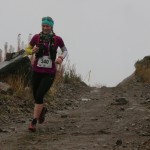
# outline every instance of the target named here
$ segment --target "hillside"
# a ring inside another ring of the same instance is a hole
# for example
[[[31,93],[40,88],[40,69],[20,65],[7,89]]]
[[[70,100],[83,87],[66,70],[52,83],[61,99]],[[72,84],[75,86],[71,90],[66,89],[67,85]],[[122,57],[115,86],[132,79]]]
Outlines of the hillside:
[[[46,117],[46,122],[42,125],[38,125],[37,133],[32,133],[28,132],[27,127],[32,117],[32,109],[33,105],[30,93],[30,89],[26,88],[23,93],[15,95],[11,93],[2,93],[0,99],[1,114],[0,125],[1,123],[0,132],[0,150],[67,150],[150,150],[150,87],[149,80],[144,78],[145,73],[141,71],[139,75],[139,68],[145,68],[144,70],[147,74],[147,69],[142,61],[144,60],[138,62],[138,69],[135,64],[135,72],[120,83],[115,87],[103,87],[99,88],[87,86],[85,83],[81,82],[74,84],[59,84],[59,92],[53,100],[52,97],[47,96],[45,100],[47,104],[49,111]]]

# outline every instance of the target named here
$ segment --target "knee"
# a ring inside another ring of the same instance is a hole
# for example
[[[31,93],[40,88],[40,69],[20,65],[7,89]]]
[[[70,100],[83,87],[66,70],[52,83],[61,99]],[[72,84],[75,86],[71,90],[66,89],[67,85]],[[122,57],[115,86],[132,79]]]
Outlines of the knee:
[[[43,98],[42,100],[40,99],[35,99],[35,103],[38,104],[43,104]]]
[[[35,99],[35,103],[38,104],[43,104],[43,97],[42,97],[38,95],[37,95],[33,98]]]

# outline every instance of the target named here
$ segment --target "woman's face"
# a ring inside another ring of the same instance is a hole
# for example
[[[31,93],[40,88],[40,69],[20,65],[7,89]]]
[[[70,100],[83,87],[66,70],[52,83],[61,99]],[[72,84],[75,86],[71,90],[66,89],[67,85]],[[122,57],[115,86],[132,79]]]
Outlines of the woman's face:
[[[45,24],[45,26],[43,23],[42,28],[42,32],[45,34],[49,34],[51,32],[52,28],[51,26]]]

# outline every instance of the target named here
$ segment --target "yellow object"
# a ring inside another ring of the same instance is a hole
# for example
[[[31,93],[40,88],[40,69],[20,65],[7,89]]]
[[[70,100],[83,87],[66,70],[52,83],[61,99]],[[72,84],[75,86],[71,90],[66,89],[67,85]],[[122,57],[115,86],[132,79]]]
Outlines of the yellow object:
[[[33,48],[29,43],[28,47],[25,48],[25,51],[27,55],[32,55],[32,48]]]

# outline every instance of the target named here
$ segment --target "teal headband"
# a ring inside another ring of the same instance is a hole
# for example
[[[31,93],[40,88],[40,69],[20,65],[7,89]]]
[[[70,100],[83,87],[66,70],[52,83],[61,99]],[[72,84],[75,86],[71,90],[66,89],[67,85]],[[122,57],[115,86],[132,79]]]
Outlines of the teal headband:
[[[42,25],[45,24],[50,26],[53,27],[54,23],[53,19],[50,17],[43,17],[42,20]]]

